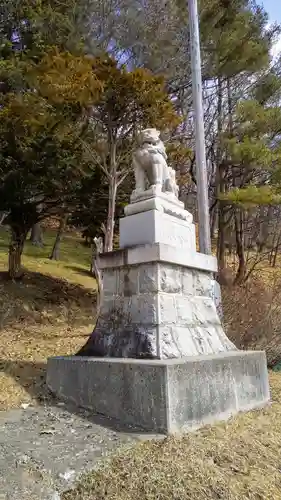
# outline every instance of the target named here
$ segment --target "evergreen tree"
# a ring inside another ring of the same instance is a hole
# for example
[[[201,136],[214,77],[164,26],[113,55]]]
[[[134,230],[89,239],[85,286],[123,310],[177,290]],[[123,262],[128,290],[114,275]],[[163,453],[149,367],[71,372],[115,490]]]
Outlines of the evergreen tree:
[[[0,108],[0,211],[8,214],[5,221],[11,227],[11,242],[9,250],[9,271],[12,278],[21,274],[21,255],[26,236],[31,227],[41,219],[54,212],[63,203],[71,202],[76,184],[80,182],[83,153],[81,143],[77,139],[83,132],[85,124],[85,108],[94,101],[102,87],[93,72],[91,59],[77,53],[73,54],[63,50],[64,41],[68,44],[66,33],[69,27],[67,17],[62,24],[62,12],[53,9],[49,3],[35,2],[9,2],[1,21],[1,46],[0,79],[1,83]],[[56,38],[52,38],[54,25],[58,29]],[[58,42],[56,47],[50,47],[54,40]]]

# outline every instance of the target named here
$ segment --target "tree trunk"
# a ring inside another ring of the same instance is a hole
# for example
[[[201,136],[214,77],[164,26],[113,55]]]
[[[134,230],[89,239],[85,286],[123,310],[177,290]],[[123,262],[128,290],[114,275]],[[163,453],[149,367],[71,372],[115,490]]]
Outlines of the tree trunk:
[[[216,164],[217,162],[216,171],[216,196],[217,200],[216,217],[214,213],[214,218],[217,219],[218,228],[217,249],[217,254],[219,274],[223,273],[225,265],[225,249],[226,245],[225,236],[225,210],[224,205],[220,199],[219,201],[219,195],[223,193],[225,189],[224,173],[224,168],[222,165],[221,136],[222,132],[222,103],[223,91],[221,78],[219,76],[218,81],[218,105],[217,109],[218,115],[217,124],[218,134],[217,145]]]
[[[243,214],[241,209],[237,209],[234,216],[235,222],[235,227],[236,247],[236,251],[239,261],[238,269],[236,275],[234,282],[236,284],[241,284],[244,280],[246,273],[246,263],[244,243],[244,237]]]
[[[217,203],[216,205],[213,210],[212,210],[210,215],[211,219],[211,226],[210,230],[211,234],[211,239],[213,240],[215,237],[215,235],[217,227],[217,214],[218,212],[217,207]]]
[[[95,237],[94,240],[92,252],[91,268],[91,272],[94,277],[95,277],[97,284],[98,293],[97,300],[97,317],[99,317],[101,306],[103,299],[103,288],[102,273],[100,269],[100,261],[99,257],[100,255],[103,251],[103,240],[100,236],[99,238]]]
[[[273,256],[272,263],[272,267],[276,267],[276,263],[279,249],[280,248],[281,234],[279,234],[278,237],[277,242],[275,246]]]
[[[115,219],[116,196],[117,192],[117,186],[116,179],[114,178],[110,181],[109,188],[108,213],[107,216],[106,226],[104,251],[109,252],[113,250],[114,227]]]
[[[228,119],[229,138],[233,137],[233,115],[232,117],[233,109],[232,94],[231,83],[230,78],[227,78],[227,91]]]
[[[9,269],[8,273],[11,279],[20,279],[23,275],[23,271],[21,265],[21,259],[25,241],[26,240],[27,232],[21,228],[11,228],[11,238],[9,248],[9,263],[8,261]]]
[[[115,219],[116,200],[118,183],[118,178],[116,157],[116,153],[117,131],[113,129],[109,128],[108,131],[109,158],[109,177],[108,208],[107,218],[105,230],[104,247],[104,252],[109,252],[113,250],[114,227]]]
[[[259,252],[262,252],[267,245],[268,245],[268,241],[270,234],[270,221],[272,220],[273,216],[273,208],[274,207],[271,206],[267,207],[260,207],[261,214],[262,218],[260,225],[260,228],[259,235],[256,242]]]
[[[42,247],[44,246],[43,237],[43,231],[40,222],[36,222],[38,223],[34,224],[31,230],[30,241],[31,241],[33,245],[37,246]]]
[[[218,222],[218,232],[217,249],[217,253],[218,267],[219,273],[223,273],[225,266],[225,251],[226,247],[225,230],[225,225],[224,208],[221,203],[219,203]]]
[[[218,268],[220,276],[223,273],[225,268],[225,262],[226,240],[226,208],[224,202],[218,199],[218,229],[217,250]],[[222,195],[225,191],[225,178],[224,180],[225,174],[223,166],[218,166],[218,176],[217,180],[218,186],[218,196],[220,192]]]
[[[59,260],[60,245],[67,222],[68,216],[68,214],[65,215],[60,218],[60,222],[55,241],[50,257],[50,260]]]

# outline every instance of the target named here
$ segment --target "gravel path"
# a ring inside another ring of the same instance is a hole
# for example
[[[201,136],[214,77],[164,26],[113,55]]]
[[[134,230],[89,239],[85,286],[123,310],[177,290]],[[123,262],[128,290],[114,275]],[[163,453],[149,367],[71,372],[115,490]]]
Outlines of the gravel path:
[[[95,468],[100,460],[107,456],[120,446],[133,443],[137,441],[154,437],[140,433],[135,429],[124,430],[115,422],[104,417],[97,416],[85,411],[81,411],[61,403],[53,406],[29,407],[25,409],[18,409],[0,413],[0,500],[59,500],[61,492],[71,487],[76,481],[82,472]]]

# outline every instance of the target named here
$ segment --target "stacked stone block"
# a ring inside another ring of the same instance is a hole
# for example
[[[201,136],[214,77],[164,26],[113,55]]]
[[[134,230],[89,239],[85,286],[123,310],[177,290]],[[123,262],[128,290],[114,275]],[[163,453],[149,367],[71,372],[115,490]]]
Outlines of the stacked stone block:
[[[149,262],[136,265],[108,268],[104,269],[103,274],[104,297],[100,316],[96,331],[96,341],[101,347],[101,338],[104,345],[102,355],[116,357],[150,357],[162,359],[196,355],[217,353],[222,351],[236,349],[224,334],[213,300],[213,278],[211,273],[165,262]]]

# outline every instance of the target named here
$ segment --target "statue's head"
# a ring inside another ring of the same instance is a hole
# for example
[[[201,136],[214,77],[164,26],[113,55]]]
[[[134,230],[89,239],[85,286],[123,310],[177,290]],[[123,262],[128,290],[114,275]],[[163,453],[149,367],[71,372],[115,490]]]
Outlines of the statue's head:
[[[139,135],[138,138],[140,144],[148,143],[157,144],[159,141],[160,137],[160,133],[157,129],[153,128],[148,128],[142,130]]]

